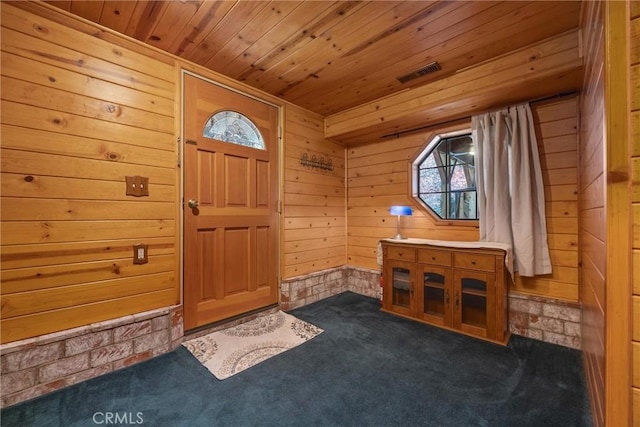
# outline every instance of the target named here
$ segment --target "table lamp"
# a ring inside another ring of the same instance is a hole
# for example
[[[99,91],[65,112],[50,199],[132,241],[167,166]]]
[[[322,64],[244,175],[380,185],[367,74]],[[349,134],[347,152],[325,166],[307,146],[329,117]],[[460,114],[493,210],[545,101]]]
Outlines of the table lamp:
[[[400,216],[412,216],[412,210],[410,206],[403,206],[395,205],[390,207],[389,212],[392,215],[397,215],[397,234],[392,238],[399,240],[407,238],[402,236],[400,232]]]

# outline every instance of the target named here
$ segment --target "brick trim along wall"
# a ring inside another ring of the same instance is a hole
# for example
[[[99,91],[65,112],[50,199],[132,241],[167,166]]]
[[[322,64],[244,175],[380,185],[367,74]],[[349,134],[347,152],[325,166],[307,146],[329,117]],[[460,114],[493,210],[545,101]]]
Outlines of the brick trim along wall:
[[[5,344],[0,347],[1,373],[1,407],[12,405],[110,372],[159,355],[174,349],[181,343],[183,335],[183,312],[181,306],[175,306],[72,329],[35,338]]]
[[[576,349],[581,349],[581,331],[582,311],[581,304],[510,292],[509,297],[509,328],[511,333],[531,338]]]
[[[382,295],[382,291],[379,285],[380,273],[372,270],[343,266],[292,278],[282,282],[280,288],[280,305],[283,310],[291,310],[345,291],[350,291],[379,299]]]
[[[295,277],[282,281],[280,285],[280,305],[281,309],[286,311],[312,303],[347,290],[347,267],[338,267]]]
[[[0,346],[2,407],[12,405],[113,371],[173,350],[182,343],[184,334],[182,306],[173,306],[34,338],[6,344]],[[509,328],[512,333],[576,349],[581,348],[581,309],[579,304],[515,293],[511,292],[509,296]],[[382,296],[379,271],[349,267],[339,267],[286,280],[280,284],[280,309],[287,311],[346,291],[350,291],[378,299]],[[201,335],[229,325],[225,324],[197,332]],[[234,320],[234,324],[256,317],[255,313],[248,317]]]

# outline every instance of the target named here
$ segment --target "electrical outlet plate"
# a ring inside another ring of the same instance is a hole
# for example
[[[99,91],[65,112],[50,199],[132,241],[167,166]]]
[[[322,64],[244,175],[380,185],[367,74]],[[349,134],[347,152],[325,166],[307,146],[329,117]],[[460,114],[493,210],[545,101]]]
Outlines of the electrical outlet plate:
[[[133,263],[136,264],[143,264],[148,263],[148,245],[144,244],[133,245]]]
[[[149,196],[149,178],[140,176],[126,176],[126,195],[129,195],[137,197],[145,196]]]

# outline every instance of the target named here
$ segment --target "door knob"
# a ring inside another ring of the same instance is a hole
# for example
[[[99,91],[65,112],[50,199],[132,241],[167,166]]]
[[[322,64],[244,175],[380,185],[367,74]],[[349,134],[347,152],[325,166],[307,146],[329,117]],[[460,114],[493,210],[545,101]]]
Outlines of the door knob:
[[[188,206],[193,209],[198,207],[199,206],[199,202],[198,201],[194,199],[190,199],[188,202]]]

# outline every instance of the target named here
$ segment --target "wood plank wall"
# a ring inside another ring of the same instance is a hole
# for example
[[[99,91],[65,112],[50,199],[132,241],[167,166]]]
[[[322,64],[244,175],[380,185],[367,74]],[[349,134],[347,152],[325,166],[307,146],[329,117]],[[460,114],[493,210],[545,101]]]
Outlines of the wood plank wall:
[[[283,205],[282,277],[288,278],[346,264],[344,164],[344,148],[323,138],[323,118],[215,73],[90,24],[39,3],[26,2],[2,3],[2,156],[1,219],[2,343],[180,303],[178,244],[182,231],[178,229],[180,172],[177,166],[176,137],[179,133],[179,68],[184,68],[274,103],[284,104]],[[138,175],[150,177],[150,196],[137,199],[125,195],[125,176]],[[299,162],[302,152],[332,160],[334,171],[326,172],[303,168]],[[132,265],[132,245],[139,243],[149,243],[149,264]]]
[[[285,110],[286,129],[285,133],[284,178],[284,220],[282,250],[283,278],[286,279],[346,264],[345,164],[344,147],[325,139],[323,129],[323,117],[297,107],[286,105]],[[332,162],[333,171],[301,166],[300,159],[304,153],[310,160],[314,155],[318,161],[323,159],[325,163]]]
[[[578,198],[577,193],[578,99],[573,97],[547,101],[543,103],[534,103],[532,107],[538,143],[545,193],[545,202],[548,242],[553,273],[530,278],[517,276],[513,289],[525,293],[573,301],[578,301],[579,296],[578,281]]]
[[[572,96],[532,105],[545,186],[546,212],[553,271],[551,275],[523,279],[517,278],[514,288],[519,292],[574,301],[578,300],[577,204],[577,98]],[[396,219],[388,214],[388,207],[395,204],[413,205],[409,196],[410,174],[409,163],[419,150],[438,133],[471,126],[469,124],[448,126],[405,137],[347,149],[348,174],[348,257],[350,265],[370,269],[378,269],[376,258],[376,248],[378,240],[395,235]],[[477,225],[462,226],[434,221],[432,217],[414,206],[414,215],[401,218],[403,234],[413,237],[446,240],[470,241],[479,239]]]
[[[377,245],[380,239],[392,237],[396,234],[397,219],[389,214],[389,207],[393,205],[410,205],[414,207],[413,216],[401,217],[401,230],[404,235],[417,238],[469,241],[478,239],[477,221],[474,226],[453,226],[446,223],[438,223],[428,214],[416,208],[410,199],[410,168],[412,159],[435,135],[462,128],[470,128],[470,122],[461,125],[445,126],[422,133],[412,134],[404,137],[347,148],[347,216],[348,262],[350,266],[378,270],[376,255]]]
[[[2,77],[1,219],[2,343],[179,303],[176,240],[177,233],[176,186],[175,69],[170,61],[160,61],[3,4],[2,9]],[[149,196],[140,198],[125,196],[125,176],[143,175],[149,178]],[[148,243],[149,264],[133,265],[133,244]]]
[[[632,339],[633,357],[632,361],[633,367],[632,393],[633,405],[633,426],[640,426],[640,0],[630,1],[630,34],[631,38],[629,47],[631,86],[631,148],[630,152],[633,181],[632,196],[633,231],[633,283],[632,296],[633,312]]]
[[[631,97],[631,110],[638,108],[637,94],[629,97],[629,90],[637,92],[638,78],[632,75],[638,67],[627,63],[629,40],[629,2],[584,2],[581,17],[584,39],[585,72],[581,102],[580,156],[579,163],[580,200],[579,213],[580,218],[581,294],[583,305],[583,348],[587,384],[591,399],[595,425],[627,425],[631,424],[632,368],[631,347],[632,247],[638,245],[635,233],[630,233],[632,198],[629,191],[629,169],[631,148],[627,142],[633,111],[629,110],[628,101]]]
[[[629,2],[605,2],[604,11],[604,77],[605,143],[606,187],[605,191],[606,233],[605,320],[605,404],[604,425],[628,425],[632,423],[632,266],[632,250],[635,239],[631,232],[633,219],[631,207],[631,194],[632,174],[630,166],[630,122],[632,83],[638,84],[637,78],[631,79],[629,61],[630,31]],[[637,99],[632,102],[637,106]]]
[[[633,27],[639,14],[637,2],[583,2],[581,17],[585,64],[581,111],[579,174],[580,202],[579,208],[580,226],[579,230],[581,263],[580,276],[583,311],[583,350],[587,383],[591,400],[595,425],[630,425],[632,421],[632,399],[637,408],[638,365],[637,328],[632,331],[633,275],[633,264],[638,264],[633,248],[640,246],[636,231],[630,232],[629,225],[639,222],[634,203],[636,196],[630,191],[630,180],[637,181],[634,169],[629,170],[638,151],[637,117],[640,102],[638,96],[638,32]],[[627,142],[631,136],[633,143]]]
[[[583,351],[585,359],[586,378],[591,397],[592,411],[595,425],[604,425],[605,363],[604,357],[605,327],[605,303],[606,251],[605,236],[606,220],[605,216],[604,135],[604,51],[603,4],[599,2],[584,2],[582,14],[583,39],[585,67],[583,91],[581,95],[581,115],[579,173],[581,195],[579,209],[581,219],[579,232],[582,267],[580,271],[581,295],[583,306]]]

